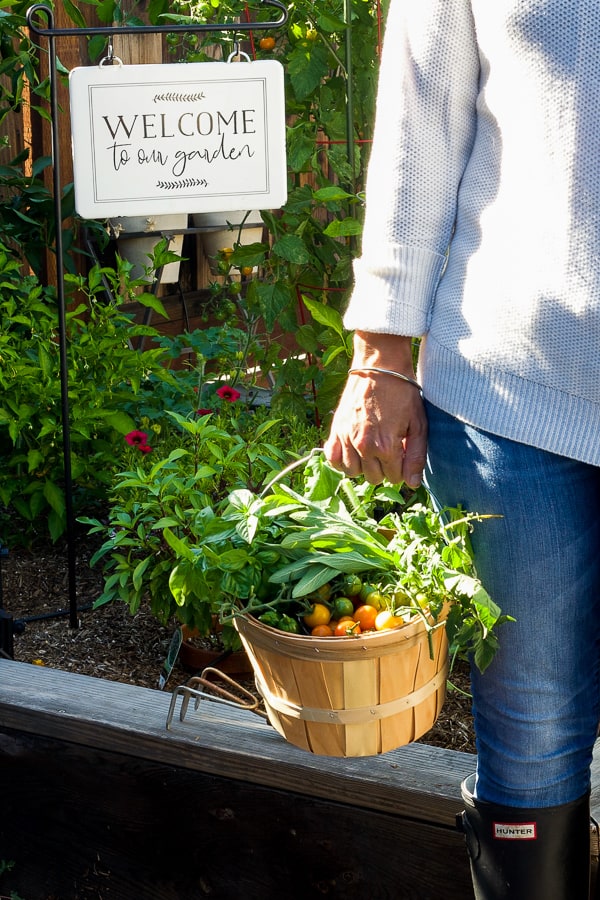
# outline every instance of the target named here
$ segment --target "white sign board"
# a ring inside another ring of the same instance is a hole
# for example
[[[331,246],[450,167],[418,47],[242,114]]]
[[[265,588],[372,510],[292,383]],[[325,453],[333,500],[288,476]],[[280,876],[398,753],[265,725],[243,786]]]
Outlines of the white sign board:
[[[247,209],[276,209],[288,199],[285,145],[285,112],[282,65],[274,60],[246,62],[221,62],[149,65],[110,65],[76,68],[69,74],[76,211],[85,219],[181,212],[193,213]]]

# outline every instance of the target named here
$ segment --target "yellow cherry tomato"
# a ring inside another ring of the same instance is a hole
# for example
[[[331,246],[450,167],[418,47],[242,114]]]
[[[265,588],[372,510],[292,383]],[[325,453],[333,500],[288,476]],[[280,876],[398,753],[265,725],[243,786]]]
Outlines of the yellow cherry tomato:
[[[401,616],[395,616],[392,611],[388,609],[384,609],[377,614],[375,621],[375,630],[380,631],[397,627],[406,624]]]
[[[331,611],[327,606],[321,603],[313,603],[310,611],[307,615],[303,616],[304,623],[311,629],[312,629],[319,625],[328,625],[331,619]]]

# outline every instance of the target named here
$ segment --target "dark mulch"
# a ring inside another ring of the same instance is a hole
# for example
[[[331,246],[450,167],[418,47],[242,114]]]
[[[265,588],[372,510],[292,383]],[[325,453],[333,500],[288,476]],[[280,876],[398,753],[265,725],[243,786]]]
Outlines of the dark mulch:
[[[77,599],[79,627],[71,627],[69,614],[55,616],[57,611],[69,611],[69,593],[67,555],[65,547],[47,547],[36,552],[14,549],[1,562],[1,587],[0,606],[25,628],[14,636],[14,658],[20,661],[155,689],[175,626],[163,627],[144,608],[133,617],[124,604],[111,604],[92,610],[93,601],[101,594],[103,581],[100,567],[90,568],[89,561],[93,548],[84,538],[77,545]],[[466,666],[458,664],[450,679],[459,690],[449,690],[445,705],[434,727],[420,740],[424,743],[458,751],[475,752],[468,686],[469,682]],[[188,681],[193,673],[184,669],[178,660],[165,690]],[[252,680],[243,682],[246,688],[254,688]]]

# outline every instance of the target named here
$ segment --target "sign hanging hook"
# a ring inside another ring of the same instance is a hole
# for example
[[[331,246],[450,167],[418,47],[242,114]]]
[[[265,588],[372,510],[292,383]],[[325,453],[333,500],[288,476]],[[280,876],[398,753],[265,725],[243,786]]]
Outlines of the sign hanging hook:
[[[235,59],[241,60],[245,58],[245,61],[250,62],[251,61],[250,57],[246,52],[241,50],[239,41],[235,40],[233,45],[233,49],[227,58],[227,63],[233,62],[231,61]]]
[[[107,53],[98,63],[99,67],[110,66],[114,65],[123,66],[122,60],[118,57],[114,55],[113,35],[112,34],[108,36],[107,47]]]

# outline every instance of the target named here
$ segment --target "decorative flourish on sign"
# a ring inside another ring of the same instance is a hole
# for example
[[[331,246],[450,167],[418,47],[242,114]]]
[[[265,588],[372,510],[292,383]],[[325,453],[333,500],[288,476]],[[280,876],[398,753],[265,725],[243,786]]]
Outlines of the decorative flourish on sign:
[[[208,183],[206,179],[187,178],[174,182],[168,181],[168,182],[160,180],[156,183],[157,188],[169,190],[192,187],[208,187]]]
[[[175,93],[158,94],[154,96],[153,101],[154,103],[159,102],[193,102],[206,99],[204,92],[199,92],[191,94]]]

